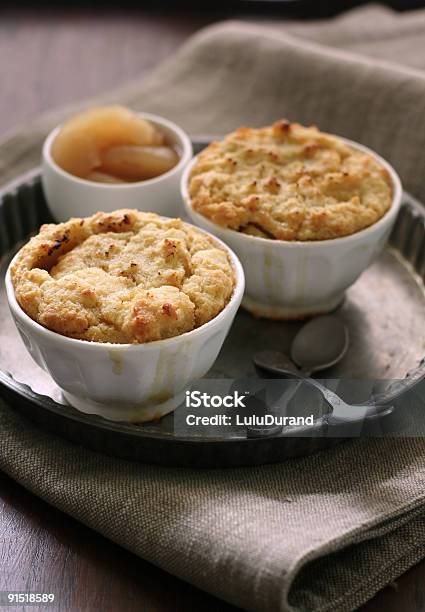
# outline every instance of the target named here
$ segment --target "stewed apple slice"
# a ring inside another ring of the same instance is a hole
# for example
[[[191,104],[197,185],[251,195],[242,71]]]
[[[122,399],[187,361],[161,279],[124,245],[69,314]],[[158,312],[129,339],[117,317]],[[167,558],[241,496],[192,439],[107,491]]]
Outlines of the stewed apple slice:
[[[158,176],[166,172],[175,166],[179,159],[177,154],[172,148],[164,146],[159,147],[147,146],[137,146],[125,145],[110,148],[104,151],[101,156],[101,171],[116,176],[128,181],[144,180]]]
[[[52,145],[51,152],[52,157],[59,167],[75,176],[84,178],[95,168],[99,166],[101,162],[99,150],[94,140],[90,135],[78,130],[66,132],[65,134],[61,131],[55,139]]]
[[[156,146],[163,143],[163,135],[148,121],[142,118],[136,113],[124,107],[118,106],[109,106],[105,107],[96,107],[88,110],[78,115],[72,119],[64,126],[63,131],[68,130],[80,130],[88,134],[94,138],[98,147],[102,149],[125,144]]]

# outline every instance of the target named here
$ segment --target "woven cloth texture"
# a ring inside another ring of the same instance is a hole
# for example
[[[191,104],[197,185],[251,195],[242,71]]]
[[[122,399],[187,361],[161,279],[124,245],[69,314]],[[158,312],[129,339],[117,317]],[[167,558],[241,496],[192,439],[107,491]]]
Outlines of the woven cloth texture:
[[[425,555],[425,442],[422,438],[350,441],[317,455],[270,466],[225,470],[204,470],[163,468],[132,463],[93,453],[38,430],[1,402],[0,407],[0,468],[35,494],[142,557],[197,586],[249,611],[353,610]],[[218,134],[242,124],[261,125],[282,117],[313,124],[369,145],[387,158],[398,169],[406,189],[419,198],[425,198],[425,131],[422,124],[425,104],[425,55],[421,53],[425,32],[425,11],[397,15],[379,6],[369,6],[328,21],[315,23],[262,23],[230,22],[214,25],[196,34],[172,57],[141,82],[133,82],[95,101],[119,103],[169,116],[193,134]],[[9,135],[0,146],[0,181],[4,183],[38,163],[41,143],[50,127],[75,110],[76,106],[49,114]],[[414,399],[421,408],[420,394]]]

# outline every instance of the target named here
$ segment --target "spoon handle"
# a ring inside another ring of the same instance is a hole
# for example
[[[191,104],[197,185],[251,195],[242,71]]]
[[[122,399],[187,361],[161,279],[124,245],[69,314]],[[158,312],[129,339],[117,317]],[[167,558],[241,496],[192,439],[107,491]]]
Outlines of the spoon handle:
[[[335,393],[326,387],[316,379],[310,377],[306,371],[300,370],[296,371],[295,369],[292,371],[286,370],[277,367],[272,369],[270,366],[269,371],[273,371],[280,376],[285,378],[299,380],[300,382],[304,382],[316,388],[321,394],[325,400],[331,407],[333,412],[340,410],[342,406],[346,406],[345,402]]]
[[[393,406],[374,404],[366,404],[354,405],[346,403],[341,397],[331,390],[315,379],[306,377],[299,376],[299,378],[319,390],[322,396],[331,409],[330,411],[322,416],[321,421],[329,428],[333,431],[333,435],[349,435],[350,437],[358,435],[367,428],[374,427],[373,422],[383,417],[390,415],[393,411]]]
[[[352,405],[347,403],[339,396],[316,379],[306,376],[305,373],[294,369],[289,370],[278,365],[266,365],[259,360],[254,358],[254,362],[260,374],[265,371],[271,373],[276,377],[298,380],[301,384],[304,382],[317,389],[331,410],[322,416],[320,420],[328,427],[343,434],[356,435],[363,429],[366,423],[370,424],[375,421],[392,413],[394,408],[383,402],[372,402],[356,405]]]

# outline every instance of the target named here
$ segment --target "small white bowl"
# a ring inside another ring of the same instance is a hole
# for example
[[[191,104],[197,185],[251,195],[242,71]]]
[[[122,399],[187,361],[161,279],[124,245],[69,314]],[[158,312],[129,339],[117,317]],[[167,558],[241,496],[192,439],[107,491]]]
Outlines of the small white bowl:
[[[134,208],[142,211],[153,212],[163,216],[175,217],[181,215],[181,201],[179,195],[179,186],[182,173],[193,154],[192,144],[187,134],[176,124],[164,118],[148,113],[139,113],[140,117],[149,121],[163,132],[169,142],[177,146],[180,157],[178,164],[167,172],[154,178],[133,183],[107,184],[86,180],[75,176],[62,169],[56,164],[51,155],[52,144],[60,130],[61,126],[56,127],[47,137],[44,143],[42,153],[42,185],[50,209],[57,222],[65,221],[71,217],[86,217],[100,210],[108,212],[121,208]]]
[[[372,225],[356,233],[336,239],[316,241],[289,241],[266,239],[249,235],[222,227],[193,210],[188,191],[188,179],[197,157],[187,166],[182,176],[181,192],[187,214],[195,224],[217,236],[231,247],[240,258],[246,274],[246,290],[242,305],[255,315],[275,319],[299,319],[332,311],[342,300],[345,292],[383,249],[396,219],[400,206],[402,194],[401,182],[394,169],[381,157],[366,147],[344,138],[340,138],[347,144],[374,157],[390,173],[393,189],[393,199],[389,209],[382,218]]]
[[[229,253],[235,274],[235,287],[230,301],[216,317],[200,327],[176,337],[144,344],[117,344],[93,342],[70,338],[49,330],[33,320],[22,310],[16,299],[10,273],[14,260],[10,263],[6,276],[6,291],[12,317],[27,349],[36,363],[49,373],[61,390],[65,399],[75,408],[85,413],[96,414],[111,420],[138,423],[156,419],[172,411],[180,405],[184,398],[186,390],[194,380],[201,378],[212,366],[223,344],[242,299],[244,288],[244,272],[236,255],[224,244],[214,238]]]

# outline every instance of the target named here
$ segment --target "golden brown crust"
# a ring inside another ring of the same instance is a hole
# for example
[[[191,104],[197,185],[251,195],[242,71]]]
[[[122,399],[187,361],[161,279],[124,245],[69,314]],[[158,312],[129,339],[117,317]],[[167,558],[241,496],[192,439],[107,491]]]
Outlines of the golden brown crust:
[[[282,120],[271,126],[259,129],[241,128],[230,134],[223,141],[212,143],[199,155],[190,175],[189,192],[193,209],[219,225],[252,235],[275,239],[308,241],[338,238],[360,231],[379,220],[390,207],[392,196],[391,180],[386,170],[371,156],[350,147],[337,137],[323,133],[313,126],[308,128]]]
[[[67,336],[92,341],[118,343],[141,343],[177,336],[209,321],[221,311],[230,299],[234,285],[234,273],[227,253],[213,239],[178,219],[164,219],[152,213],[144,213],[133,210],[119,210],[112,213],[98,213],[85,219],[72,219],[65,223],[44,225],[37,236],[33,237],[21,250],[11,271],[16,297],[23,310],[31,317],[47,328]]]

